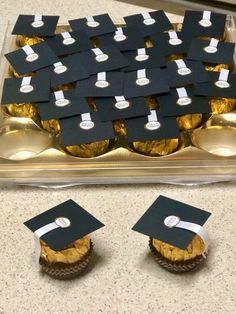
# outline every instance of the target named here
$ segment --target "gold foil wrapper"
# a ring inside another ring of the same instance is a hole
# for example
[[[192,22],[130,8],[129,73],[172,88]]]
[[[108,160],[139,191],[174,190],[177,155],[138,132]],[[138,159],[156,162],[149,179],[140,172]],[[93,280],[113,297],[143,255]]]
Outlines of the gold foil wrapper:
[[[185,57],[185,55],[183,54],[174,54],[172,55],[171,55],[166,58],[168,62],[169,61],[174,61],[180,59],[184,59]]]
[[[113,127],[116,135],[119,136],[126,136],[127,134],[127,130],[125,124],[123,120],[117,120],[113,122]]]
[[[180,130],[190,130],[194,129],[200,125],[202,121],[202,114],[197,113],[195,114],[188,114],[181,116],[177,117],[176,119],[178,126]]]
[[[208,71],[220,72],[222,69],[227,69],[228,71],[229,67],[227,64],[220,64],[216,65],[210,64],[205,64],[205,69]]]
[[[75,87],[75,83],[70,83],[66,84],[63,84],[59,85],[54,88],[52,88],[53,91],[66,90],[73,89]]]
[[[211,98],[209,102],[211,108],[211,112],[214,114],[222,114],[227,113],[233,111],[236,106],[236,101],[235,99],[223,98]]]
[[[203,254],[205,250],[205,245],[203,241],[200,236],[196,235],[193,239],[192,241],[185,250],[180,249],[174,246],[156,239],[152,239],[152,243],[156,250],[164,257],[171,261],[187,261],[192,259]]]
[[[55,251],[49,247],[46,243],[41,240],[40,239],[41,251],[40,257],[45,261],[51,264],[58,263],[70,264],[75,263],[81,260],[86,254],[90,249],[90,238],[86,236],[74,242],[70,245],[64,249],[60,251]]]
[[[147,96],[145,97],[147,105],[150,110],[157,110],[159,108],[158,104],[156,100],[153,96]]]
[[[179,143],[179,139],[175,138],[173,139],[154,140],[150,141],[136,141],[132,143],[132,146],[135,151],[141,154],[151,156],[164,156],[172,153],[178,149]]]
[[[63,32],[70,32],[71,30],[70,26],[68,25],[58,25],[55,30],[55,35],[57,34],[61,34]]]
[[[51,119],[47,120],[42,120],[41,123],[44,129],[53,134],[58,134],[60,131],[60,125],[58,120],[54,119]]]
[[[98,141],[91,143],[78,145],[68,146],[65,147],[65,150],[72,155],[75,156],[83,158],[89,158],[98,156],[106,153],[107,151],[108,153],[110,141],[108,140],[101,140],[103,141]]]
[[[26,46],[24,45],[28,45],[30,46],[41,42],[44,40],[41,38],[36,36],[32,37],[30,37],[23,35],[17,35],[16,40],[17,45],[21,47]]]
[[[153,47],[153,42],[152,44],[151,38],[152,37],[148,36],[144,38],[145,44],[147,48],[149,48]]]
[[[14,117],[24,117],[31,118],[33,119],[38,118],[38,112],[37,108],[34,104],[28,103],[24,103],[20,104],[10,104],[6,105],[7,110],[10,115]]]

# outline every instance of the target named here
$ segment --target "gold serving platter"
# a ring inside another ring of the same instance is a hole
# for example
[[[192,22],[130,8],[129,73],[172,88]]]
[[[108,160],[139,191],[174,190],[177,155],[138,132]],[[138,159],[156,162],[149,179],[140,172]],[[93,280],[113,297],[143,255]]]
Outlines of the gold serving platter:
[[[200,127],[192,131],[182,133],[181,142],[181,149],[169,155],[160,157],[151,157],[142,155],[135,152],[122,140],[118,140],[110,151],[100,156],[92,158],[81,158],[68,155],[61,149],[58,137],[47,132],[36,122],[29,118],[17,118],[9,116],[1,107],[0,120],[0,182],[44,186],[60,186],[81,184],[130,183],[158,183],[191,184],[207,183],[221,181],[236,180],[236,112],[218,115],[213,115]],[[4,78],[8,76],[9,65],[4,57],[5,53],[14,50],[16,46],[15,36],[11,35],[12,24],[7,29],[1,54],[0,71],[2,75],[0,82],[0,92],[2,92]],[[233,19],[230,15],[227,21],[227,41],[236,42],[236,32]]]

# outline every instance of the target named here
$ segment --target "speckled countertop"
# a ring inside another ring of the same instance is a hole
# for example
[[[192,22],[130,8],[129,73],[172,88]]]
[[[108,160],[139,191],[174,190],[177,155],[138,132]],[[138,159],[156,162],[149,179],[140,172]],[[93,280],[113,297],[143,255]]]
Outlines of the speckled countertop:
[[[0,214],[0,313],[9,314],[15,313],[40,314],[54,313],[58,314],[71,313],[110,313],[154,314],[177,313],[222,313],[234,314],[236,307],[236,272],[235,268],[236,246],[236,184],[225,183],[198,187],[158,185],[87,186],[75,187],[58,190],[51,190],[23,187],[2,186],[0,190],[1,209]],[[73,199],[105,223],[106,227],[92,234],[95,250],[89,269],[79,278],[70,282],[62,282],[53,280],[39,272],[34,259],[34,244],[32,235],[23,225],[24,221],[69,198]],[[212,214],[206,225],[211,241],[210,254],[205,266],[195,272],[184,275],[173,275],[160,268],[155,262],[149,252],[147,237],[131,231],[132,226],[160,194],[209,210]],[[19,13],[43,13],[62,15],[62,20],[83,16],[109,12],[115,20],[120,21],[123,15],[139,12],[144,9],[115,1],[101,0],[71,1],[57,0],[57,3],[41,0],[28,1],[0,0],[1,7],[0,20],[0,41],[2,39],[8,19],[14,21]]]

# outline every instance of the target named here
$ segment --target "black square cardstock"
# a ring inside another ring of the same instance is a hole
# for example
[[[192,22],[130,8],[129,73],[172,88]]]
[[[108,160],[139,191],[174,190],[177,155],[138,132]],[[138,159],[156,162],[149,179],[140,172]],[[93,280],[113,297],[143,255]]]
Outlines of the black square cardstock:
[[[54,52],[57,56],[62,56],[67,54],[71,54],[79,52],[88,50],[92,48],[93,48],[92,42],[85,31],[81,30],[82,31],[74,32],[69,32],[70,35],[72,40],[72,43],[68,44],[69,41],[66,41],[62,35],[63,34],[59,34],[49,38],[45,39],[46,42]]]
[[[97,113],[91,113],[91,119],[94,125],[93,129],[85,130],[80,127],[80,123],[82,122],[81,115],[63,119],[60,120],[61,133],[60,136],[61,146],[69,146],[74,145],[85,144],[103,140],[113,139],[115,136],[113,129],[112,121],[105,122],[101,122],[98,117]]]
[[[155,130],[149,130],[145,127],[148,122],[148,117],[142,117],[138,118],[128,119],[124,122],[127,128],[127,134],[128,142],[139,141],[157,140],[174,138],[178,138],[179,136],[179,131],[177,126],[176,119],[171,117],[167,118],[163,118],[160,114],[160,112],[156,111],[158,121],[161,125],[159,129]]]
[[[7,54],[5,56],[9,62],[16,71],[17,73],[22,74],[29,73],[46,67],[49,66],[54,63],[59,61],[58,57],[55,54],[48,45],[44,42],[33,45],[31,45],[30,48],[33,49],[34,53],[38,55],[38,59],[34,60],[35,61],[30,62],[26,60],[27,56],[27,55],[22,48]]]
[[[75,54],[67,57],[62,58],[58,61],[62,63],[62,66],[64,66],[67,68],[65,72],[60,73],[56,73],[55,66],[53,65],[44,69],[39,71],[39,73],[43,73],[45,75],[49,76],[51,81],[51,87],[55,87],[58,85],[65,84],[73,82],[80,80],[82,80],[89,77],[89,74],[83,65],[81,61],[80,56],[79,54]]]
[[[51,93],[49,102],[44,102],[36,103],[37,108],[42,121],[43,120],[56,119],[68,117],[78,115],[82,113],[85,113],[90,111],[90,109],[85,98],[79,97],[76,94],[74,89],[69,90],[63,91],[64,98],[69,101],[69,104],[65,106],[57,106],[56,103],[57,100],[54,93]]]
[[[4,83],[1,103],[3,104],[7,104],[18,103],[18,104],[25,103],[31,103],[35,102],[48,101],[49,99],[50,82],[49,77],[42,75],[37,74],[39,75],[36,76],[31,78],[30,85],[32,85],[33,89],[31,92],[25,93],[21,92],[20,90],[22,83],[22,78],[8,78],[4,80]]]
[[[124,19],[128,27],[134,27],[138,29],[142,35],[143,36],[149,36],[157,32],[163,32],[168,30],[173,29],[173,27],[163,10],[161,10],[157,11],[149,12],[151,18],[155,20],[155,23],[150,25],[145,25],[143,21],[144,21],[144,16],[143,18],[142,14],[137,14],[129,16],[124,17]]]
[[[93,25],[98,25],[94,27],[90,27],[87,18],[82,18],[68,21],[73,31],[77,31],[82,29],[85,30],[89,37],[93,37],[96,36],[113,32],[117,29],[116,28],[109,15],[107,14],[103,14],[99,15],[93,16],[94,21],[97,22]]]
[[[149,208],[134,226],[132,229],[133,230],[148,236],[152,238],[157,239],[179,248],[185,250],[190,243],[194,239],[195,233],[184,229],[173,227],[172,228],[165,226],[164,221],[166,217],[171,216],[175,216],[179,217],[181,221],[185,221],[197,224],[203,226],[211,214],[211,213],[178,201],[165,197],[161,195],[156,200]]]
[[[105,225],[102,223],[80,206],[72,200],[70,199],[44,212],[25,222],[25,226],[29,228],[33,232],[34,232],[48,224],[55,222],[57,218],[65,218],[70,220],[70,226],[66,228],[59,227],[47,233],[40,238],[43,241],[52,249],[58,251],[63,249],[70,244],[75,241],[97,230]]]
[[[159,69],[146,69],[146,78],[149,79],[149,83],[146,85],[142,85],[144,86],[137,85],[137,71],[129,72],[125,73],[124,82],[124,96],[128,98],[158,94],[164,93],[169,91],[169,86],[166,79],[163,75],[163,70]]]
[[[92,76],[88,79],[77,82],[76,87],[76,92],[77,92],[79,96],[92,97],[106,97],[118,95],[123,95],[123,91],[124,75],[122,72],[117,72],[113,71],[115,72],[105,72],[106,77],[106,81],[109,85],[107,87],[103,88],[96,86],[96,85],[98,81],[98,74]]]
[[[191,36],[202,36],[211,37],[222,38],[224,34],[225,28],[226,19],[226,15],[224,14],[217,13],[211,12],[211,18],[210,16],[211,25],[206,27],[202,26],[199,22],[202,20],[203,16],[203,11],[196,11],[186,10],[183,22],[182,31],[187,33]]]
[[[218,42],[218,44],[216,48],[218,50],[214,53],[208,52],[210,48],[209,46],[210,44],[210,40],[207,40],[193,39],[190,46],[187,56],[187,60],[192,60],[204,62],[214,64],[219,64],[221,63],[231,65],[233,62],[233,58],[235,47],[235,43]]]
[[[128,107],[123,109],[119,109],[119,105],[116,106],[117,102],[117,100],[113,97],[107,97],[105,98],[94,98],[94,100],[97,110],[98,115],[102,122],[103,121],[111,121],[120,119],[124,119],[134,117],[145,116],[150,113],[150,111],[147,106],[146,101],[144,97],[139,97],[127,99],[124,100],[129,103]]]
[[[56,28],[59,17],[60,16],[49,16],[43,15],[42,17],[43,25],[39,27],[33,27],[32,24],[34,22],[35,16],[33,15],[19,15],[13,29],[12,34],[20,35],[33,36],[44,36],[42,37],[49,36],[53,36]]]

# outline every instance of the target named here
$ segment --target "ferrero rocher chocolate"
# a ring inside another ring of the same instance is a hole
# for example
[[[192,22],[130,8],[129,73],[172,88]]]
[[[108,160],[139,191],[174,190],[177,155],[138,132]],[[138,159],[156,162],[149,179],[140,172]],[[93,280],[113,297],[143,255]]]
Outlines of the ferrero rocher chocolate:
[[[196,235],[193,239],[192,241],[185,250],[181,249],[167,243],[161,241],[157,239],[152,239],[152,244],[155,249],[165,258],[169,260],[174,262],[179,261],[187,261],[195,258],[203,254],[205,250],[205,245],[203,241],[200,236]]]
[[[174,54],[172,55],[171,55],[167,57],[167,61],[174,61],[180,59],[184,59],[185,58],[184,54]]]
[[[126,136],[127,134],[127,130],[125,124],[123,120],[117,120],[113,122],[113,127],[116,135],[119,136]]]
[[[10,104],[6,105],[7,110],[10,115],[14,117],[25,117],[34,119],[38,117],[38,113],[37,108],[34,104],[30,103],[23,103],[21,104]]]
[[[236,101],[235,99],[223,98],[213,98],[208,102],[210,103],[211,111],[214,114],[222,114],[230,112],[236,107]]]
[[[216,65],[210,64],[206,64],[205,67],[206,70],[209,71],[219,72],[223,69],[227,69],[228,71],[229,67],[227,64],[220,64]]]
[[[181,116],[177,117],[176,119],[178,126],[180,130],[189,130],[193,129],[197,127],[201,124],[202,120],[202,114],[198,113],[194,113],[196,114],[188,114]]]
[[[47,120],[41,121],[41,123],[44,129],[53,134],[58,134],[60,131],[60,125],[58,120],[56,119],[51,119]]]
[[[41,251],[40,258],[45,262],[52,264],[59,263],[70,264],[75,263],[81,260],[89,251],[91,247],[91,241],[89,237],[88,236],[84,236],[84,237],[78,240],[77,240],[70,245],[68,246],[64,249],[59,251],[55,251],[49,247],[46,243],[41,240],[40,239]]]
[[[156,110],[158,109],[158,105],[157,102],[154,97],[150,96],[146,96],[145,98],[147,103],[148,108],[151,110]]]
[[[41,38],[36,36],[32,37],[30,37],[23,35],[17,35],[16,40],[17,45],[21,47],[26,46],[24,45],[28,45],[30,46],[41,42],[44,40]]]
[[[164,156],[172,153],[178,149],[179,143],[179,139],[177,138],[173,138],[175,139],[152,140],[148,141],[138,141],[132,142],[132,146],[135,151],[141,154],[142,154],[150,156]]]
[[[103,141],[98,141],[86,144],[75,145],[71,146],[66,146],[65,149],[67,152],[74,156],[80,157],[83,158],[89,158],[98,156],[104,154],[109,150],[109,146],[110,142],[109,140],[101,140]]]

